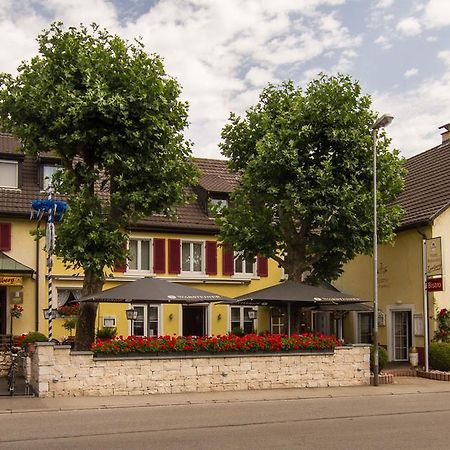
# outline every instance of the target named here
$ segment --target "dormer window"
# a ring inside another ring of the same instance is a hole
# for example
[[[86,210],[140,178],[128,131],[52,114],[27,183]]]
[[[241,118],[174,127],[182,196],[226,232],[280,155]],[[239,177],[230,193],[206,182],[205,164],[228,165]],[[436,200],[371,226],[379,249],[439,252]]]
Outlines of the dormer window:
[[[44,164],[42,167],[42,183],[41,185],[43,190],[47,190],[47,189],[49,185],[52,180],[53,175],[62,168],[56,165]]]
[[[0,187],[5,188],[18,189],[19,171],[19,165],[18,161],[8,160],[0,160]]]
[[[215,213],[219,213],[223,210],[222,209],[227,207],[228,205],[228,200],[225,198],[211,198],[210,196],[209,201],[209,206],[208,210],[209,212],[209,216],[213,216]]]

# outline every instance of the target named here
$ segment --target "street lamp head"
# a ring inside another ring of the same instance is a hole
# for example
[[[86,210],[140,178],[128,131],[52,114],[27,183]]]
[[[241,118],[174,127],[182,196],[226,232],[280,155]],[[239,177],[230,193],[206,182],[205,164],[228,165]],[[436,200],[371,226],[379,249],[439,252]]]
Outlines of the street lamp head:
[[[390,114],[384,114],[376,120],[372,127],[372,130],[378,130],[378,129],[387,127],[392,121],[394,117]]]

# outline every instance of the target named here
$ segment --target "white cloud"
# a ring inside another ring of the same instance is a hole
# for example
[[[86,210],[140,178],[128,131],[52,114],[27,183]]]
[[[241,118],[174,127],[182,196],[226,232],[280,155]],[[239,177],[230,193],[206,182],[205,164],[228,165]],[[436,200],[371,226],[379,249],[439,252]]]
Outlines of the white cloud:
[[[387,130],[389,135],[393,138],[393,146],[400,149],[404,156],[411,156],[441,143],[438,127],[449,121],[450,115],[450,67],[444,75],[422,80],[418,87],[400,93],[386,92],[373,94],[375,108],[381,112],[387,111],[393,114],[395,119],[391,126]]]
[[[438,40],[436,36],[428,36],[426,39],[426,41],[431,42],[436,42]]]
[[[279,82],[279,79],[275,78],[273,74],[273,71],[261,68],[262,67],[253,67],[246,73],[245,80],[249,82],[253,86],[257,87],[261,87],[265,86],[269,82]]]
[[[379,0],[376,6],[378,8],[387,8],[393,5],[394,1],[395,0]]]
[[[407,17],[409,18],[404,19],[398,23],[396,28],[399,32],[405,36],[409,37],[417,35],[421,33],[422,29],[422,27],[420,23],[417,19],[412,17]]]
[[[407,70],[404,73],[405,78],[410,78],[416,76],[418,73],[418,69],[416,68],[411,68]]]
[[[450,25],[450,2],[447,0],[429,0],[425,7],[425,12],[423,17],[424,23],[428,28],[437,28]]]
[[[390,41],[386,36],[382,35],[381,35],[373,42],[376,44],[380,45],[383,49],[387,50],[393,47]]]

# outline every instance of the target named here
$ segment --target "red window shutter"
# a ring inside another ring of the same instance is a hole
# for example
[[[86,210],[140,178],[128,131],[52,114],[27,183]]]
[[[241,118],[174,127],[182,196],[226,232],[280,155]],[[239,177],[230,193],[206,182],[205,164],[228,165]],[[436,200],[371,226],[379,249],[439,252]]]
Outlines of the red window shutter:
[[[223,275],[234,275],[234,253],[231,246],[229,245],[224,245],[223,248],[222,253],[222,257],[223,267],[222,269]]]
[[[268,260],[267,258],[262,256],[258,256],[257,259],[257,275],[261,277],[267,277],[268,275]]]
[[[0,223],[0,250],[3,251],[10,251],[11,249],[11,224],[9,223]]]
[[[215,241],[206,241],[206,266],[205,270],[207,275],[217,275],[217,245]]]
[[[122,272],[122,273],[126,272],[127,268],[127,263],[126,259],[122,260],[119,260],[115,261],[114,266],[114,272]],[[127,249],[127,243],[124,243],[123,248],[126,249]]]
[[[169,270],[169,274],[179,274],[181,269],[181,261],[180,246],[181,242],[180,239],[168,239],[168,246]]]
[[[153,272],[157,274],[161,274],[165,273],[165,239],[161,238],[153,238]]]

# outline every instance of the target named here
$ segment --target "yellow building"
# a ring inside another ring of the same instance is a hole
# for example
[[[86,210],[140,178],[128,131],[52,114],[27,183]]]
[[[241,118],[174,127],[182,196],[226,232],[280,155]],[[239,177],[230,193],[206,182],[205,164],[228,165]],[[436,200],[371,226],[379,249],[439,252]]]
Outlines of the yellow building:
[[[418,348],[421,361],[423,361],[424,342],[424,297],[427,303],[430,334],[430,340],[436,328],[436,311],[442,308],[450,308],[449,288],[450,276],[448,272],[450,267],[450,210],[450,124],[446,124],[440,145],[406,160],[407,173],[405,188],[398,201],[404,210],[404,215],[393,246],[381,246],[378,254],[379,319],[379,342],[387,348],[390,361],[408,361],[411,346]],[[373,259],[366,256],[359,256],[345,266],[344,273],[334,285],[339,289],[371,301],[373,297]],[[441,276],[433,279],[434,288],[443,288],[439,291],[424,292],[426,266],[423,262],[425,250],[424,240],[430,250],[435,241],[429,239],[441,237],[442,257]],[[346,336],[354,342],[370,342],[373,325],[373,314],[364,312],[353,312],[347,324]],[[443,283],[438,282],[441,277]]]
[[[216,241],[218,229],[208,207],[212,203],[226,202],[229,194],[237,182],[236,177],[228,171],[225,160],[197,159],[197,163],[202,173],[198,185],[194,189],[198,199],[193,203],[178,209],[178,221],[173,221],[163,216],[152,216],[131,227],[129,245],[131,257],[125,267],[117,267],[104,284],[104,289],[145,276],[155,276],[233,298],[280,282],[281,270],[274,261],[259,257],[254,261],[245,261],[233,254],[225,252]],[[57,167],[58,160],[47,155],[34,158],[22,154],[20,144],[13,136],[3,133],[0,137],[0,335],[25,333],[33,329],[47,334],[47,323],[42,312],[47,306],[46,255],[43,240],[36,242],[30,232],[38,226],[44,228],[45,224],[30,220],[31,200],[44,198],[47,179]],[[154,335],[190,334],[197,335],[223,334],[236,328],[262,331],[271,329],[270,310],[261,311],[256,320],[248,318],[249,307],[220,305],[133,305],[138,311],[138,319],[133,322],[133,330],[124,313],[127,305],[99,304],[97,328],[116,326],[119,334]],[[55,259],[53,270],[53,308],[80,297],[83,275],[66,269],[60,260]],[[53,336],[59,340],[70,333],[62,327],[64,319],[54,319]],[[10,312],[15,304],[23,306],[22,317],[11,319]]]

